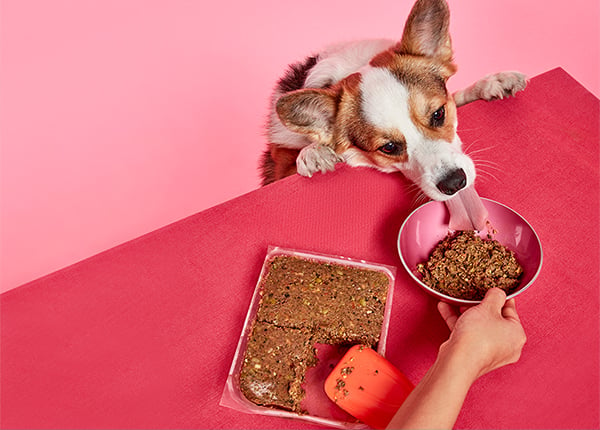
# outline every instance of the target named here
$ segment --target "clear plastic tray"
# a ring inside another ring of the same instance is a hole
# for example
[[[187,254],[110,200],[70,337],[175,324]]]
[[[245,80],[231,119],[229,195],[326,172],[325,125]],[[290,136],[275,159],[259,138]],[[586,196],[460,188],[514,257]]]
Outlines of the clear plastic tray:
[[[325,380],[333,368],[341,359],[347,348],[336,346],[319,344],[315,345],[319,362],[316,366],[309,369],[303,387],[307,393],[302,405],[309,414],[300,414],[284,410],[257,405],[247,400],[240,390],[239,378],[247,343],[260,302],[260,289],[271,259],[280,255],[297,257],[325,263],[334,263],[346,266],[351,266],[383,272],[389,279],[389,285],[380,337],[378,344],[377,352],[385,356],[386,344],[396,272],[395,267],[342,257],[281,248],[270,246],[267,253],[249,308],[226,383],[223,392],[220,405],[234,409],[245,413],[267,415],[285,418],[301,419],[326,426],[337,428],[363,429],[368,427],[342,410],[326,396],[323,386]]]

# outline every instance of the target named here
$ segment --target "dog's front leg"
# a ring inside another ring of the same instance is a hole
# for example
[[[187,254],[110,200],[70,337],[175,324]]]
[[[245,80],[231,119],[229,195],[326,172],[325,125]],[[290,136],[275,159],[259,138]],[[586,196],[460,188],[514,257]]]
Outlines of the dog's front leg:
[[[454,99],[457,106],[461,106],[480,99],[490,101],[505,98],[503,97],[513,96],[519,91],[524,90],[527,84],[527,78],[524,74],[517,72],[502,72],[486,76],[464,90],[458,91],[454,94]]]
[[[298,173],[303,176],[312,177],[313,174],[317,172],[325,173],[328,171],[333,171],[337,162],[342,161],[342,159],[331,147],[318,143],[312,143],[302,149],[296,161]]]

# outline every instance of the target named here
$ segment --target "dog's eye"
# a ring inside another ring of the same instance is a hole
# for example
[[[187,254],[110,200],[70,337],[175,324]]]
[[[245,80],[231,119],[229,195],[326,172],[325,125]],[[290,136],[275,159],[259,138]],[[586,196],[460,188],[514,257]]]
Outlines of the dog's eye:
[[[442,106],[432,114],[430,121],[430,125],[433,127],[440,127],[444,124],[445,118],[445,108],[446,107]]]
[[[401,143],[391,141],[377,149],[380,151],[388,155],[400,155],[403,151],[403,147]]]

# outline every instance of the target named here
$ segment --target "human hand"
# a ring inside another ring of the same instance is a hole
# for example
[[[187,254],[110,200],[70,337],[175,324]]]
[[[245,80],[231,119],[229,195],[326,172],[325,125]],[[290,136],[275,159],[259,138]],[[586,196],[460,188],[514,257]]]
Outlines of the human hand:
[[[451,354],[459,354],[464,366],[464,370],[471,373],[473,380],[493,370],[508,364],[516,362],[520,357],[522,349],[526,341],[526,336],[517,313],[514,299],[506,300],[506,293],[498,288],[493,288],[488,291],[480,304],[469,308],[463,308],[459,310],[444,302],[438,303],[438,309],[451,331],[450,338],[441,346],[440,351],[447,351]]]
[[[517,313],[514,299],[506,301],[506,294],[497,287],[489,290],[481,303],[474,307],[457,309],[443,302],[438,304],[438,309],[451,331],[449,339],[441,345],[437,359],[399,409],[388,425],[387,429],[416,428],[452,428],[472,383],[479,377],[488,372],[510,363],[514,363],[519,359],[526,337]]]

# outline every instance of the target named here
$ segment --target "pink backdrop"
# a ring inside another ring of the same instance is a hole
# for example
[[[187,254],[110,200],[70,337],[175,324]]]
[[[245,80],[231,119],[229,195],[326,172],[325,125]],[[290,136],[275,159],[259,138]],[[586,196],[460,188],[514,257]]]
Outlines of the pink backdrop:
[[[270,90],[286,65],[331,42],[368,37],[399,37],[412,1],[308,0],[296,3],[266,0],[213,2],[178,0],[114,0],[94,1],[68,0],[2,0],[0,17],[1,55],[0,158],[1,292],[9,289],[179,219],[249,191],[258,187],[257,161],[264,146],[263,130]],[[452,15],[451,28],[459,71],[449,84],[455,90],[493,71],[515,69],[532,76],[560,65],[596,95],[600,96],[600,3],[596,0],[571,0],[567,2],[450,0]]]

